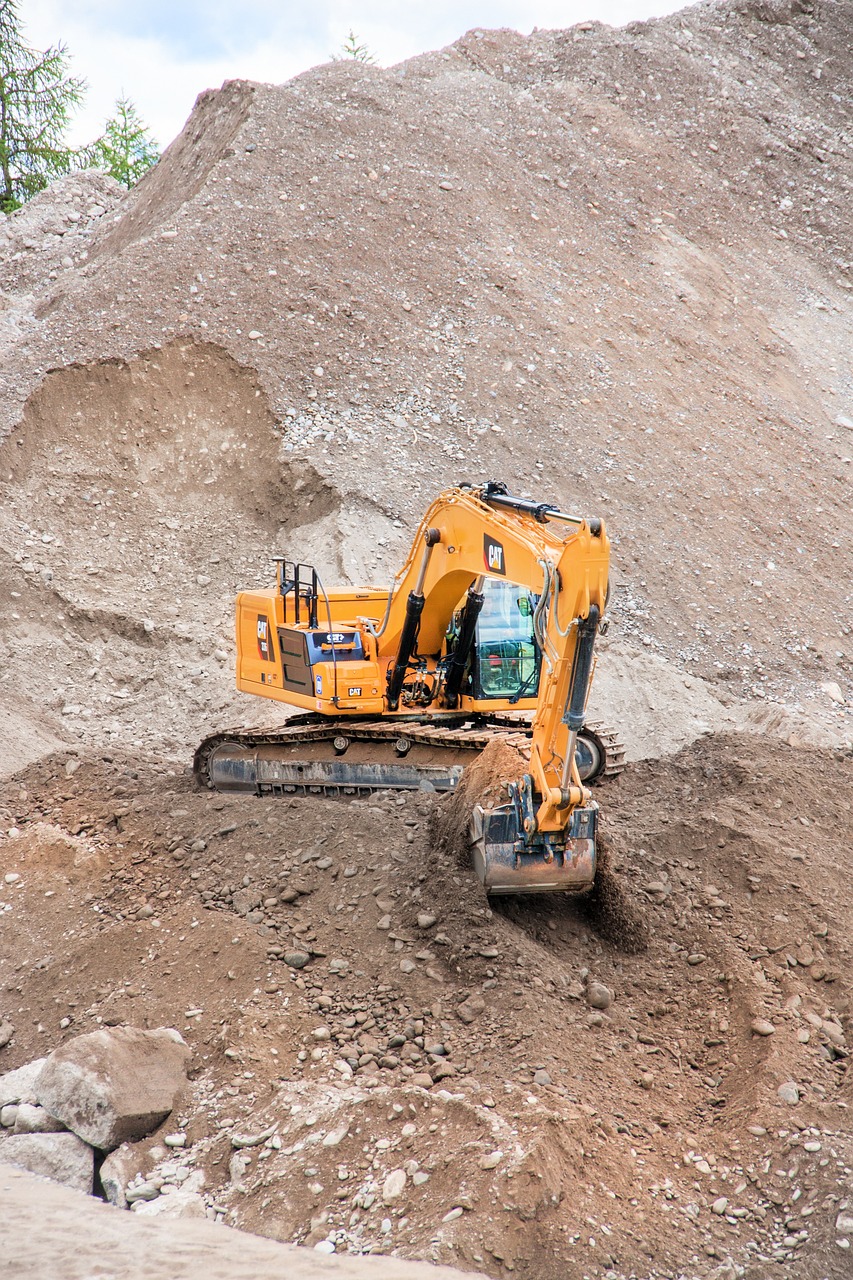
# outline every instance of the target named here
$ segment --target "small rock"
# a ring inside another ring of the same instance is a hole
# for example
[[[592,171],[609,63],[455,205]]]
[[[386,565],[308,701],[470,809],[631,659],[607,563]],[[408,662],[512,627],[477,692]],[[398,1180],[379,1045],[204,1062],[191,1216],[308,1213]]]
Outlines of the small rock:
[[[431,1089],[434,1083],[431,1075],[423,1072],[417,1072],[409,1079],[412,1086],[424,1089]]]
[[[418,927],[425,930],[431,928],[437,921],[437,916],[427,913],[420,913],[417,917],[417,921]]]
[[[9,1103],[0,1107],[0,1126],[7,1128],[13,1128],[16,1120],[19,1104],[13,1103]]]
[[[604,984],[596,981],[592,981],[587,984],[586,996],[587,1002],[591,1008],[599,1010],[606,1010],[612,1005],[614,997],[612,991]]]
[[[443,1216],[442,1222],[448,1223],[458,1219],[463,1215],[464,1210],[460,1207],[456,1206]]]
[[[712,1213],[720,1216],[724,1215],[728,1206],[728,1198],[721,1196],[713,1202],[711,1209]]]
[[[774,1034],[776,1029],[772,1023],[765,1019],[759,1018],[754,1018],[750,1025],[750,1028],[753,1034],[764,1037],[770,1036]]]
[[[400,961],[399,969],[400,967],[401,972],[408,974],[416,970],[416,964],[411,959],[405,958]]]
[[[185,1132],[177,1132],[166,1135],[163,1139],[164,1145],[170,1148],[175,1148],[179,1149],[185,1147],[187,1143],[187,1136]]]
[[[479,1166],[481,1170],[490,1170],[496,1168],[503,1157],[503,1152],[498,1150],[480,1157]]]
[[[457,1008],[457,1015],[462,1022],[466,1024],[473,1023],[478,1016],[483,1012],[486,1006],[485,1001],[482,997],[476,994],[472,994]]]
[[[299,970],[305,967],[309,962],[311,958],[310,954],[306,952],[294,950],[285,952],[282,958],[285,964],[292,968]]]
[[[383,1204],[391,1204],[397,1201],[402,1195],[406,1185],[407,1175],[403,1169],[396,1169],[388,1174],[383,1184],[382,1193]]]
[[[415,1186],[420,1186],[429,1181],[430,1175],[426,1172],[422,1170],[416,1170],[412,1176],[412,1181]]]
[[[835,1226],[836,1230],[839,1234],[848,1235],[853,1234],[853,1212],[847,1211],[843,1211],[837,1214]]]
[[[316,1027],[312,1032],[312,1036],[315,1041],[322,1042],[329,1041],[331,1038],[331,1032],[329,1028],[325,1026]]]
[[[156,1199],[160,1194],[160,1189],[154,1182],[144,1181],[127,1187],[125,1191],[125,1199],[128,1204],[132,1204],[138,1201],[151,1201]]]
[[[843,706],[846,701],[842,690],[837,682],[823,682],[820,686],[821,690],[828,695],[831,701]]]
[[[29,1103],[23,1102],[18,1105],[15,1119],[14,1128],[14,1133],[57,1133],[66,1131],[66,1126],[42,1107]]]
[[[8,1021],[0,1022],[0,1049],[6,1047],[11,1041],[14,1035],[14,1027],[12,1023]]]
[[[767,1132],[766,1128],[760,1125],[749,1125],[747,1128],[747,1132],[753,1136],[760,1137],[765,1136]]]
[[[791,1081],[786,1081],[778,1087],[777,1094],[781,1101],[789,1105],[796,1105],[800,1100],[800,1093],[799,1088],[795,1082]]]
[[[543,1069],[540,1069],[534,1072],[533,1084],[541,1086],[552,1085],[552,1079],[548,1071]]]

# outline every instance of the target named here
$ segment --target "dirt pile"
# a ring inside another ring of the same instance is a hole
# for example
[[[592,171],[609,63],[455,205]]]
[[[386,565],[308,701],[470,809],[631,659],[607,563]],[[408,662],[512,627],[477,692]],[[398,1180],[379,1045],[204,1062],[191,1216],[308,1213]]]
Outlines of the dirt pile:
[[[845,108],[853,87],[848,3],[790,6],[703,4],[663,20],[613,30],[594,24],[530,36],[475,30],[448,49],[387,70],[340,63],[316,69],[281,87],[235,83],[201,97],[185,130],[139,187],[75,237],[17,235],[38,216],[38,205],[7,221],[0,401],[0,545],[24,607],[6,595],[5,685],[35,702],[18,708],[24,727],[60,713],[56,736],[92,740],[83,710],[95,715],[103,679],[115,678],[131,697],[120,730],[146,740],[184,730],[184,707],[211,725],[229,707],[230,671],[209,658],[228,641],[233,588],[270,577],[269,555],[284,549],[319,563],[330,579],[386,581],[398,566],[412,526],[439,487],[462,478],[504,477],[514,488],[608,517],[618,575],[612,612],[624,642],[673,699],[674,716],[652,710],[652,749],[667,745],[667,719],[724,721],[734,701],[778,702],[837,740],[851,737],[850,544],[842,535],[851,505],[850,228],[844,192],[853,180]],[[49,644],[66,654],[65,690],[33,689],[31,656]],[[159,686],[153,702],[133,688],[152,655],[140,632],[153,621]],[[92,624],[93,611],[112,656],[110,676],[88,677]],[[627,718],[646,731],[650,710],[635,701]],[[60,239],[72,266],[52,270]],[[65,204],[63,190],[40,198],[49,210]]]
[[[431,795],[380,796],[369,802],[267,802],[206,794],[154,763],[92,758],[68,776],[62,757],[31,766],[2,795],[5,948],[0,973],[16,1035],[2,1057],[7,1070],[98,1024],[156,1026],[172,1019],[193,1050],[190,1095],[162,1132],[186,1132],[186,1149],[166,1151],[160,1133],[138,1148],[138,1174],[178,1187],[191,1175],[214,1216],[283,1240],[454,1262],[497,1276],[713,1274],[723,1264],[743,1265],[757,1278],[770,1260],[785,1261],[801,1276],[842,1276],[847,1262],[834,1225],[849,1193],[847,1038],[851,920],[837,881],[853,836],[853,812],[844,792],[850,761],[739,738],[715,737],[670,758],[638,765],[606,790],[606,837],[621,896],[652,924],[645,948],[622,947],[586,906],[571,899],[521,899],[488,905],[474,879],[431,839],[432,824],[445,802]],[[808,814],[790,810],[805,769],[810,777]]]

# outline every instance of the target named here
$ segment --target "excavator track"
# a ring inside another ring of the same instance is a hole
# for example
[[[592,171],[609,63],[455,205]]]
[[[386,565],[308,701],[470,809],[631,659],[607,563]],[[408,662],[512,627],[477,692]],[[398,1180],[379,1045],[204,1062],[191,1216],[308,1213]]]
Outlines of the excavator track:
[[[282,796],[298,794],[365,795],[384,789],[448,791],[454,790],[472,753],[481,751],[497,738],[525,754],[529,753],[531,720],[507,714],[473,719],[447,719],[440,722],[402,718],[392,721],[337,719],[312,715],[293,716],[285,725],[269,729],[238,728],[222,731],[203,740],[195,753],[193,769],[200,786],[227,792],[235,791],[264,796]],[[617,775],[624,767],[625,748],[614,731],[595,722],[586,726],[579,736],[578,764],[583,780],[591,784]]]

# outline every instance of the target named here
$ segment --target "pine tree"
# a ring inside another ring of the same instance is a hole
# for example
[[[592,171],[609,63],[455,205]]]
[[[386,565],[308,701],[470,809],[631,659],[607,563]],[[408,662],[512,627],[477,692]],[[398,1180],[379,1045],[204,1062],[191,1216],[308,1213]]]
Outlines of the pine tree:
[[[108,171],[116,180],[129,189],[158,161],[160,153],[156,143],[130,99],[123,95],[116,100],[115,115],[107,121],[104,133],[90,148],[91,163]]]
[[[65,134],[72,112],[81,103],[86,86],[84,81],[70,74],[66,47],[61,42],[42,52],[34,49],[23,39],[16,0],[0,0],[0,211],[11,212],[57,177],[68,172],[79,161],[80,153],[65,143]]]
[[[374,64],[376,60],[366,44],[361,41],[354,33],[351,28],[347,37],[341,46],[341,53],[343,58],[349,58],[367,64]]]

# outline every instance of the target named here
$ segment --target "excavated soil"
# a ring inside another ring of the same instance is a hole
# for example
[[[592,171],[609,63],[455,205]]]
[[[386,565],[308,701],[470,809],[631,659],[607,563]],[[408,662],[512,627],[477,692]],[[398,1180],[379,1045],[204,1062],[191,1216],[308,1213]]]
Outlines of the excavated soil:
[[[797,1276],[844,1275],[847,1257],[835,1244],[834,1221],[849,1192],[851,1147],[845,1025],[850,1013],[851,907],[839,888],[853,838],[849,759],[762,743],[753,737],[715,736],[666,759],[640,763],[603,789],[609,884],[618,885],[618,915],[646,925],[643,939],[613,927],[613,907],[538,896],[488,904],[474,878],[431,835],[446,800],[424,794],[381,794],[372,801],[265,801],[200,792],[192,781],[148,759],[105,757],[44,759],[5,785],[3,866],[15,876],[4,892],[2,981],[18,1030],[3,1058],[11,1067],[43,1053],[60,1038],[104,1024],[176,1025],[193,1048],[192,1084],[168,1126],[186,1129],[191,1167],[203,1170],[209,1201],[228,1223],[298,1244],[336,1238],[340,1251],[397,1251],[502,1276],[715,1274],[717,1264],[732,1262],[758,1278],[770,1260],[794,1257]],[[166,1153],[156,1137],[139,1148],[138,1167],[148,1172]],[[400,1201],[382,1196],[395,1169],[407,1175]],[[232,1158],[234,1134],[267,1139]],[[796,1106],[778,1096],[780,1085],[795,1087]],[[808,805],[793,805],[808,777]]]
[[[850,1274],[852,1168],[848,1074],[853,624],[853,369],[850,101],[853,97],[851,0],[735,0],[613,30],[594,23],[528,36],[475,29],[449,48],[389,69],[336,63],[277,86],[233,82],[205,94],[158,166],[128,195],[102,175],[68,175],[0,225],[0,1016],[15,1026],[0,1072],[98,1025],[178,1026],[193,1050],[192,1081],[172,1121],[189,1135],[184,1155],[169,1155],[157,1134],[133,1155],[139,1169],[201,1170],[209,1216],[288,1242],[441,1261],[497,1277],[832,1279]],[[489,904],[448,834],[461,823],[450,802],[428,795],[268,802],[197,791],[187,768],[196,743],[214,728],[277,719],[233,691],[233,594],[271,580],[274,553],[318,564],[327,583],[390,581],[427,503],[447,483],[487,479],[608,521],[614,561],[610,632],[602,644],[590,711],[622,729],[631,764],[598,794],[603,816],[602,869],[589,899],[529,897]]]

